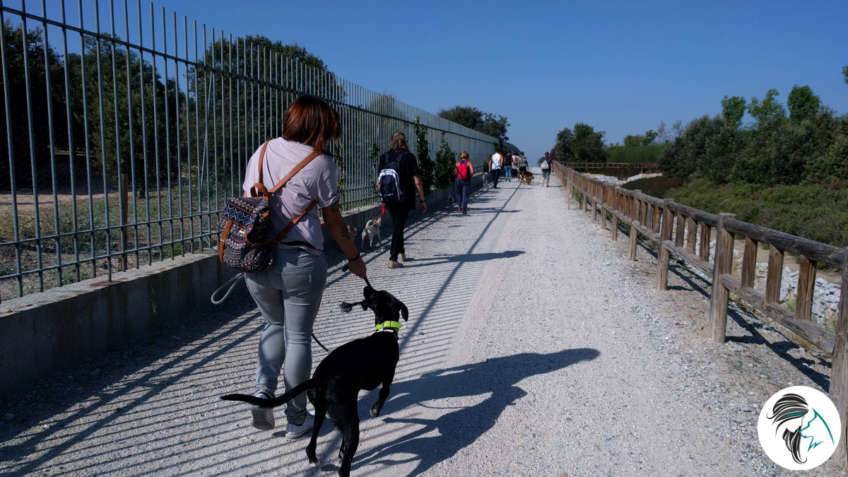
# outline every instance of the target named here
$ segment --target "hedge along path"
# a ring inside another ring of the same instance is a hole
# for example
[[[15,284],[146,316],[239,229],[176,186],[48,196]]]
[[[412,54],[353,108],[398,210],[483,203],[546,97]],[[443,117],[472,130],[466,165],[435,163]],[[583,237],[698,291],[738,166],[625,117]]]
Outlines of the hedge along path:
[[[714,214],[642,193],[607,184],[555,162],[554,171],[566,188],[568,201],[577,196],[581,210],[587,211],[591,208],[594,221],[611,217],[615,228],[621,227],[629,232],[629,258],[637,259],[637,245],[640,238],[658,255],[657,288],[666,291],[668,283],[668,269],[671,256],[712,278],[709,318],[714,342],[722,343],[726,340],[727,310],[730,297],[754,309],[757,314],[783,328],[793,341],[806,348],[820,350],[830,356],[832,365],[830,395],[838,409],[843,423],[848,422],[848,250],[735,219],[732,214]],[[822,265],[840,269],[842,274],[839,309],[834,333],[812,321],[812,309],[817,267]],[[796,303],[793,311],[779,301],[784,257],[786,253],[798,256],[800,267]],[[756,251],[761,243],[769,246],[765,293],[756,290]],[[848,469],[848,426],[843,425],[841,442],[835,458],[843,469]],[[736,277],[733,268],[734,242],[737,238],[745,241],[741,269]],[[715,229],[716,251],[710,254],[710,244]],[[615,229],[611,235],[615,241],[619,232]]]

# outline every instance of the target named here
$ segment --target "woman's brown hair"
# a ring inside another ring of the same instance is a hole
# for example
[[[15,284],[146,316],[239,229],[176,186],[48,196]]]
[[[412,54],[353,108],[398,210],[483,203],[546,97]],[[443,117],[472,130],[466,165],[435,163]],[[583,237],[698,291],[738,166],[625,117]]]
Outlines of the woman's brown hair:
[[[317,151],[326,152],[329,142],[341,135],[338,113],[331,108],[329,104],[319,98],[307,94],[296,99],[285,112],[284,118],[283,139],[298,142],[311,146]]]
[[[408,150],[408,146],[406,141],[406,137],[404,133],[400,131],[398,131],[392,134],[390,145],[391,150]]]
[[[462,151],[460,155],[460,160],[463,159],[464,159],[468,160],[469,158],[470,157],[468,152],[466,151]]]

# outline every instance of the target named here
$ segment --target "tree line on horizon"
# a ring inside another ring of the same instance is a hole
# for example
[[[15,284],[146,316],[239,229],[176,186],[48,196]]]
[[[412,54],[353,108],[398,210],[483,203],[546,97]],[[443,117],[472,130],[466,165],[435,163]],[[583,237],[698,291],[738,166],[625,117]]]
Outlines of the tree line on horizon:
[[[684,125],[678,120],[669,131],[663,123],[655,130],[625,137],[622,144],[605,144],[603,132],[583,122],[558,131],[551,153],[556,160],[563,162],[658,162],[663,172],[668,176],[680,179],[702,177],[718,184],[733,182],[772,185],[786,185],[804,183],[828,184],[833,187],[848,186],[848,114],[840,115],[823,103],[810,87],[795,85],[789,93],[785,105],[778,100],[779,92],[775,89],[768,90],[764,97],[747,100],[740,96],[727,96],[722,99],[722,112],[716,116],[704,115]],[[841,70],[848,85],[848,65]]]

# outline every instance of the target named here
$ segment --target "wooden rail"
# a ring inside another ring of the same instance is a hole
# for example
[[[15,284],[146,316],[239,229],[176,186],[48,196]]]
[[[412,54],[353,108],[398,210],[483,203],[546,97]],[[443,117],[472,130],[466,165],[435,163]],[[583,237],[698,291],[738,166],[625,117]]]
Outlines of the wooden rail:
[[[616,162],[568,162],[564,165],[569,168],[591,170],[602,169],[629,169],[652,170],[658,170],[659,168],[657,163],[638,163]]]
[[[839,411],[843,423],[848,423],[848,300],[848,250],[737,220],[730,214],[714,214],[663,199],[600,182],[570,167],[554,162],[554,170],[566,188],[569,201],[576,196],[581,210],[588,211],[591,206],[593,219],[606,227],[610,223],[612,240],[618,239],[619,227],[629,232],[629,257],[636,260],[639,238],[658,253],[657,289],[667,290],[669,261],[672,256],[711,277],[712,287],[709,312],[713,341],[724,342],[726,338],[727,308],[731,295],[755,310],[761,316],[781,326],[794,341],[807,348],[814,347],[830,355],[832,360],[830,394]],[[842,270],[841,295],[835,334],[811,320],[816,270],[821,264]],[[784,258],[786,253],[798,256],[800,267],[794,311],[779,302]],[[769,254],[764,294],[755,288],[757,248],[762,244],[769,246]],[[733,274],[734,243],[737,239],[744,240],[744,251],[738,277]],[[838,456],[843,467],[848,463],[847,425],[843,425],[843,433]],[[714,237],[715,249],[711,252],[711,241]]]

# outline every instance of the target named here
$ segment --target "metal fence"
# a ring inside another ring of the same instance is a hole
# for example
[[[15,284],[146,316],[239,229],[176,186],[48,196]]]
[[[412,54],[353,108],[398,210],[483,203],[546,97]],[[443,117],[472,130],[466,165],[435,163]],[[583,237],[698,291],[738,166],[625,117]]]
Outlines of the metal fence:
[[[0,121],[0,149],[8,156],[0,165],[0,298],[5,299],[101,275],[111,280],[112,273],[213,246],[217,237],[218,213],[226,197],[239,194],[245,164],[262,140],[281,135],[283,111],[299,94],[312,94],[328,100],[340,114],[344,135],[333,148],[342,173],[343,206],[348,209],[373,204],[376,161],[394,131],[403,130],[414,145],[416,124],[419,120],[432,158],[443,141],[454,151],[467,150],[478,166],[492,151],[496,140],[398,101],[391,95],[373,92],[328,72],[322,63],[299,48],[273,44],[261,38],[238,38],[150,4],[94,0],[36,2],[0,1],[0,61],[2,65],[3,106]]]

